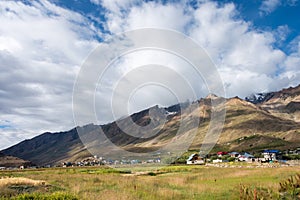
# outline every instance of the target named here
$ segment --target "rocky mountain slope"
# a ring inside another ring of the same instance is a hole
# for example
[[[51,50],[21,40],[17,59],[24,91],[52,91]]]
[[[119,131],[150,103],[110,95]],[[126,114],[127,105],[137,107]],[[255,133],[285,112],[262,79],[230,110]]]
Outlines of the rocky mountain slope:
[[[39,165],[58,163],[65,161],[77,161],[82,159],[91,155],[90,151],[94,154],[104,156],[109,152],[114,151],[114,149],[108,149],[111,142],[127,151],[140,153],[158,150],[167,144],[174,141],[182,141],[189,137],[194,126],[189,127],[194,116],[200,119],[199,127],[190,148],[191,149],[199,150],[210,126],[210,122],[212,114],[212,102],[218,105],[226,99],[212,95],[209,96],[192,103],[191,105],[185,104],[172,106],[168,108],[160,108],[156,106],[134,114],[129,117],[101,126],[107,138],[97,138],[100,126],[92,124],[65,132],[53,133],[45,133],[29,140],[26,140],[1,152],[7,155],[16,156],[23,159],[28,160]],[[226,116],[222,132],[213,151],[223,150],[226,151],[260,151],[267,148],[286,149],[296,148],[300,146],[300,127],[299,118],[300,86],[286,89],[277,92],[269,93],[266,98],[262,98],[258,101],[243,100],[238,97],[227,99],[225,103]],[[147,126],[151,121],[149,114],[151,109],[157,111],[152,121],[154,125],[149,132],[139,132],[139,137],[126,134],[118,126],[126,127],[126,132],[134,132],[133,128],[127,124],[131,120],[140,126]],[[167,121],[162,125],[159,124],[161,114],[167,115]],[[184,132],[179,135],[175,134],[184,123]],[[157,130],[160,130],[156,133],[147,138],[146,136]],[[215,126],[222,127],[222,123]],[[183,123],[179,120],[186,119]],[[83,136],[80,132],[84,132]]]
[[[47,132],[40,135],[29,140],[26,140],[5,150],[1,152],[7,155],[17,156],[23,159],[28,160],[34,163],[41,166],[70,160],[74,161],[81,158],[86,156],[90,156],[90,153],[86,150],[82,144],[77,132],[75,128],[69,131],[56,133],[51,133]]]
[[[264,110],[276,116],[298,122],[300,122],[300,85],[298,86],[293,88],[293,87],[281,90],[281,91],[262,94],[253,95],[249,97],[245,99],[247,100],[254,103],[259,107]]]
[[[26,166],[30,166],[33,164],[29,161],[26,161],[22,159],[12,156],[7,156],[2,153],[0,153],[0,167],[15,167]]]

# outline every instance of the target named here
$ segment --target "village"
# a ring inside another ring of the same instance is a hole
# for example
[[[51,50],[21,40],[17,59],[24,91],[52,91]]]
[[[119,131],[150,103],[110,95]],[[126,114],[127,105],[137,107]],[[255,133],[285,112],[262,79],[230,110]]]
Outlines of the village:
[[[247,152],[241,152],[243,153],[235,152],[228,152],[220,151],[213,155],[204,157],[197,153],[191,154],[187,160],[186,159],[186,164],[191,165],[200,164],[198,165],[203,165],[207,163],[212,163],[214,164],[219,163],[238,162],[255,163],[253,162],[260,163],[277,163],[279,162],[284,163],[288,160],[299,160],[300,156],[300,148],[293,150],[279,151],[281,150],[271,149],[272,150],[266,149],[259,153],[251,154]]]
[[[285,164],[291,160],[300,160],[300,146],[299,148],[292,150],[281,151],[276,149],[266,149],[261,152],[252,154],[248,152],[241,152],[243,153],[235,152],[230,152],[220,151],[215,154],[205,155],[207,156],[203,157],[198,153],[194,153],[189,156],[184,162],[179,161],[180,159],[171,163],[172,164],[202,165],[214,164],[239,162],[248,163],[281,163]],[[159,155],[155,158],[142,160],[142,159],[136,160],[138,159],[127,160],[123,159],[117,160],[119,159],[106,159],[103,157],[93,156],[95,157],[89,157],[79,162],[71,163],[73,162],[65,162],[55,167],[79,167],[88,166],[111,165],[134,165],[165,164],[164,159]],[[51,167],[50,165],[45,167]]]
[[[250,163],[254,164],[269,163],[277,163],[286,164],[292,160],[296,161],[300,161],[300,146],[299,148],[292,150],[281,151],[276,149],[267,149],[257,153],[241,152],[243,153],[232,151],[234,152],[230,152],[220,151],[214,154],[207,155],[203,157],[198,153],[192,153],[187,159],[183,159],[183,162],[176,161],[171,164],[201,165],[215,165],[234,163]],[[59,164],[55,165],[35,166],[37,165],[23,165],[19,166],[9,167],[0,166],[0,170],[4,170],[31,169],[41,168],[72,167],[99,166],[106,165],[110,166],[125,165],[138,165],[165,164],[162,158],[158,154],[156,158],[141,160],[134,159],[130,160],[122,159],[111,159],[102,157],[94,156],[88,157],[80,161],[76,162],[63,162]]]

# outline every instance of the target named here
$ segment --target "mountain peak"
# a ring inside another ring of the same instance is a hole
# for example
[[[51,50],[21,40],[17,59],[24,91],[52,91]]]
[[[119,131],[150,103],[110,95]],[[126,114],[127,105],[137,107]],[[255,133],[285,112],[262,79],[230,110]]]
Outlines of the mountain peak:
[[[237,96],[232,98],[231,98],[227,100],[226,104],[229,105],[245,105],[249,106],[250,105],[251,107],[251,103],[242,99]]]
[[[258,93],[252,94],[245,98],[245,100],[254,104],[261,104],[268,101],[281,98],[285,99],[290,96],[300,95],[300,83],[298,86],[294,87],[285,88],[279,91],[275,92]]]
[[[213,99],[220,98],[218,96],[212,93],[208,94],[205,98],[206,99]]]

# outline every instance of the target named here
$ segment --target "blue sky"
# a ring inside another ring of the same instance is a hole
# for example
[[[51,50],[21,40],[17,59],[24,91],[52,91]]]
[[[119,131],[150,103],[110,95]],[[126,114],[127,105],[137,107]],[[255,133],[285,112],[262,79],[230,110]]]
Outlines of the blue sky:
[[[262,5],[261,3],[262,1],[255,0],[253,1],[237,0],[233,2],[235,2],[239,11],[241,15],[245,20],[253,22],[254,26],[263,30],[275,29],[279,26],[287,25],[290,30],[289,34],[286,39],[286,42],[280,47],[288,50],[286,47],[289,42],[299,35],[300,20],[297,17],[299,12],[300,6],[298,2],[288,4],[287,2],[280,3],[272,12],[263,14],[264,15],[258,14],[258,13]]]
[[[238,11],[243,19],[253,22],[253,26],[263,29],[275,29],[279,26],[284,25],[288,25],[291,30],[291,34],[290,39],[298,35],[299,35],[300,20],[295,16],[299,15],[299,11],[300,7],[298,1],[285,1],[279,1],[280,3],[275,7],[272,12],[263,14],[264,15],[259,14],[262,4],[262,0],[254,0],[250,1],[244,0],[226,0],[222,1],[217,1],[220,5],[232,2],[236,5]],[[56,4],[65,8],[81,13],[85,15],[92,15],[105,21],[105,8],[100,5],[96,5],[89,0],[84,0],[80,1],[76,0],[66,0],[64,1],[52,1]],[[176,1],[164,1],[165,3],[172,2],[178,2]],[[195,0],[190,2],[196,2]],[[98,27],[101,27],[100,23]]]
[[[73,86],[82,64],[89,54],[99,45],[108,38],[124,31],[148,27],[163,29],[169,29],[184,33],[196,41],[199,45],[205,49],[215,64],[223,81],[227,97],[237,96],[244,97],[255,92],[266,92],[300,84],[300,18],[299,14],[300,2],[296,0],[239,0],[211,1],[207,0],[191,1],[148,1],[126,0],[46,0],[24,1],[0,1],[0,70],[0,132],[2,139],[0,143],[0,149],[32,137],[46,131],[58,131],[70,129],[75,126],[72,115],[72,92]],[[139,107],[131,110],[139,109],[153,104],[158,99],[150,97],[138,102]],[[131,58],[131,64],[153,59],[148,55],[140,55]],[[199,87],[199,98],[207,95],[207,89]],[[163,104],[173,103],[166,96]],[[123,68],[120,64],[118,73],[122,72]],[[98,115],[109,116],[104,111]],[[162,57],[161,64],[168,63]],[[108,117],[102,121],[108,121],[112,119]],[[114,81],[112,73],[110,79]]]

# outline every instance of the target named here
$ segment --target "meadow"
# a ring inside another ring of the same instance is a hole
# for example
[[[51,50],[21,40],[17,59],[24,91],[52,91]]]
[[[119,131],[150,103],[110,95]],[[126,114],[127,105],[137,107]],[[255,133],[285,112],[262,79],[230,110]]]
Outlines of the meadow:
[[[104,166],[100,167],[68,168],[40,169],[34,169],[10,171],[0,171],[0,199],[107,199],[168,199],[259,199],[259,193],[263,192],[268,194],[264,199],[270,198],[275,195],[274,199],[279,198],[280,184],[300,172],[300,166],[288,167],[264,168],[248,168],[244,166],[240,168],[221,168],[209,166],[195,166],[179,165],[177,166],[169,166],[157,169],[151,166],[143,167],[131,167],[115,169]],[[251,195],[258,196],[252,198]],[[296,199],[300,196],[295,195]]]

